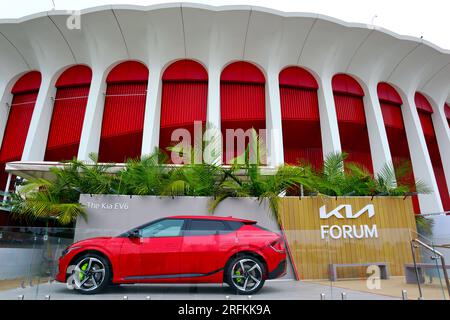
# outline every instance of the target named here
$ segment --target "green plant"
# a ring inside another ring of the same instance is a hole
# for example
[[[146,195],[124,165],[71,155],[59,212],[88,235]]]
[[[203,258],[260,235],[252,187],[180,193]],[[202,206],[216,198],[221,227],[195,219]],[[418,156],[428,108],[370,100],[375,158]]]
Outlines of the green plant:
[[[231,161],[231,168],[224,169],[222,179],[216,190],[215,196],[210,203],[210,211],[213,212],[221,202],[230,197],[257,197],[260,203],[267,199],[272,214],[279,220],[278,211],[280,196],[285,194],[290,190],[300,185],[304,185],[309,187],[313,185],[311,177],[308,173],[311,172],[310,167],[280,166],[274,174],[262,174],[261,160],[265,158],[265,150],[254,130],[250,141],[243,153]]]
[[[414,181],[412,178],[412,171],[411,164],[407,161],[397,163],[395,167],[391,164],[385,164],[378,174],[375,180],[376,184],[376,191],[377,195],[403,196],[413,194],[426,194],[431,193],[431,190],[423,181],[419,180]]]
[[[213,164],[198,164],[194,162],[184,165],[166,165],[167,156],[158,150],[152,154],[139,160],[129,160],[123,169],[113,173],[113,164],[99,164],[96,155],[91,155],[91,161],[85,162],[76,160],[66,161],[62,167],[50,168],[54,178],[47,180],[38,178],[29,180],[14,194],[10,195],[9,200],[5,205],[16,215],[27,218],[52,218],[63,224],[71,223],[79,216],[86,217],[84,209],[78,202],[80,194],[154,195],[159,196],[202,196],[211,197],[210,209],[212,213],[222,201],[231,197],[256,197],[260,203],[267,201],[273,215],[277,218],[280,198],[286,195],[310,195],[317,194],[327,196],[403,196],[430,192],[429,188],[421,181],[404,183],[409,179],[401,179],[411,174],[409,165],[385,165],[375,178],[363,167],[347,161],[345,153],[334,153],[327,156],[321,170],[316,170],[310,165],[306,163],[296,166],[286,165],[270,170],[275,172],[263,172],[268,169],[260,164],[265,156],[265,150],[255,131],[251,136],[251,140],[243,153],[231,161],[231,166],[221,166],[217,164],[219,160],[217,154]]]
[[[223,172],[219,166],[207,164],[191,164],[180,167],[177,167],[170,170],[166,184],[161,194],[169,196],[214,196],[218,187],[218,183],[221,179]]]
[[[434,225],[434,221],[432,219],[428,219],[422,216],[418,215],[415,216],[416,222],[417,230],[419,234],[423,235],[428,237],[432,235],[432,230]]]
[[[79,197],[78,193],[69,188],[62,180],[51,181],[37,177],[26,182],[19,192],[11,194],[8,204],[10,210],[13,216],[27,220],[43,219],[45,220],[54,219],[62,225],[67,225],[75,221],[80,216],[87,219],[86,213],[83,207],[78,201]]]
[[[169,177],[168,169],[163,164],[167,161],[167,156],[161,152],[155,151],[154,153],[139,160],[132,159],[127,161],[125,169],[119,172],[113,184],[116,186],[116,194],[137,195],[159,195],[163,193],[164,188],[168,181]]]
[[[312,177],[315,177],[313,187],[315,189],[322,194],[334,196],[340,196],[344,194],[344,190],[343,190],[345,178],[344,169],[344,159],[348,156],[344,153],[330,153],[325,159],[323,164],[323,168],[321,172],[315,172],[313,171],[310,173]]]
[[[113,166],[113,164],[104,164],[98,162],[98,158],[96,154],[90,154],[90,161],[85,162],[83,161],[74,160],[63,162],[63,167],[61,168],[56,167],[50,169],[55,176],[55,181],[64,185],[68,188],[75,190],[79,194],[83,193],[88,194],[113,194],[117,193],[116,178],[112,172],[109,172]]]

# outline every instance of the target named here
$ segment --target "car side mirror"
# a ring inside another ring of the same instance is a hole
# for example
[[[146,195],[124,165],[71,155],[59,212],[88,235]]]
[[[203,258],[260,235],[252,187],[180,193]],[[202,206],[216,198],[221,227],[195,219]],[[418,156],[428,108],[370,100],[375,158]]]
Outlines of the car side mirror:
[[[141,237],[140,232],[138,229],[136,229],[132,230],[130,233],[129,231],[128,237],[131,238],[139,238]]]

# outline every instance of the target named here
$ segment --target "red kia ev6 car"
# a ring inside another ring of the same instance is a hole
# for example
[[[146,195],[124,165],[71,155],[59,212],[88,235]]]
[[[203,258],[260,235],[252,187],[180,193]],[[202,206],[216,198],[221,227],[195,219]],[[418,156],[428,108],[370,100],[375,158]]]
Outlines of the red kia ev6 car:
[[[74,243],[64,250],[59,260],[59,269],[56,281],[65,282],[80,293],[89,294],[97,293],[109,285],[136,283],[227,283],[236,293],[253,294],[261,289],[266,279],[273,279],[283,276],[286,272],[286,253],[283,239],[277,234],[259,226],[253,221],[228,217],[198,216],[174,216],[156,220],[131,230],[116,237],[102,237],[87,239]]]

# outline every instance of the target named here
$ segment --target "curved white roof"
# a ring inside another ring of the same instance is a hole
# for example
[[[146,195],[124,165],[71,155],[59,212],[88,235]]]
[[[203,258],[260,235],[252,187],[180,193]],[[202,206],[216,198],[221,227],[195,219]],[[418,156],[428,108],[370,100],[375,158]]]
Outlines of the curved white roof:
[[[303,13],[289,13],[251,6],[231,6],[217,7],[195,4],[178,3],[148,6],[120,5],[95,7],[81,11],[81,29],[68,30],[66,23],[70,13],[66,11],[48,11],[16,19],[0,19],[0,83],[8,83],[27,70],[40,70],[44,76],[52,77],[62,69],[73,64],[88,64],[92,69],[100,68],[104,69],[121,60],[134,59],[142,61],[148,65],[151,73],[152,64],[167,64],[175,59],[186,58],[196,59],[207,67],[222,66],[234,60],[246,60],[256,62],[267,74],[279,71],[287,65],[298,65],[308,68],[318,77],[330,77],[336,73],[344,72],[353,75],[367,87],[382,81],[390,82],[406,94],[418,90],[424,92],[437,105],[442,105],[450,96],[450,52],[422,39],[399,35],[385,29],[363,24],[349,23],[319,14]]]

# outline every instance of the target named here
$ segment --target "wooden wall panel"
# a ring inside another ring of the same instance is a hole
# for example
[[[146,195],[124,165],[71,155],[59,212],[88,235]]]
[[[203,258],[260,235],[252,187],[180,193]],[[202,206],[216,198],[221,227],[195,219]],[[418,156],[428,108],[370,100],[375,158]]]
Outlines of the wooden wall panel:
[[[403,264],[412,262],[410,247],[411,230],[416,231],[416,226],[411,198],[393,197],[346,197],[333,198],[329,197],[283,197],[281,201],[279,210],[281,222],[291,251],[292,259],[298,271],[299,279],[329,279],[328,269],[330,263],[354,263],[387,262],[390,270],[390,274],[394,276],[403,275]],[[355,239],[334,239],[330,237],[326,239],[321,239],[320,225],[355,225],[358,229],[361,224],[371,226],[377,224],[378,238]],[[373,204],[376,214],[371,218],[364,214],[355,219],[339,219],[333,216],[327,219],[320,219],[319,210],[325,204],[328,212],[343,204],[352,205],[353,213],[357,212],[368,204]],[[348,278],[367,278],[366,268],[356,268],[338,268],[338,276]]]

